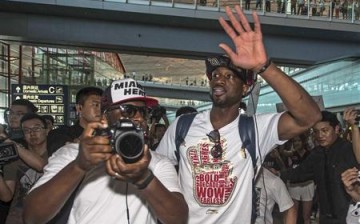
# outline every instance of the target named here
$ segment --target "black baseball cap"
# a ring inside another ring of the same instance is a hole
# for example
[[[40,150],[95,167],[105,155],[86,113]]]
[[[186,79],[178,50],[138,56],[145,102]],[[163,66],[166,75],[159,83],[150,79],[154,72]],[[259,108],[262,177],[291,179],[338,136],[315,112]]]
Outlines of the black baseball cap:
[[[244,83],[247,83],[247,75],[249,71],[250,70],[243,69],[238,67],[233,64],[228,56],[224,55],[216,55],[218,56],[213,56],[207,57],[205,61],[206,67],[206,74],[209,80],[211,80],[212,76],[212,72],[216,69],[220,67],[224,67],[229,69],[233,71]]]

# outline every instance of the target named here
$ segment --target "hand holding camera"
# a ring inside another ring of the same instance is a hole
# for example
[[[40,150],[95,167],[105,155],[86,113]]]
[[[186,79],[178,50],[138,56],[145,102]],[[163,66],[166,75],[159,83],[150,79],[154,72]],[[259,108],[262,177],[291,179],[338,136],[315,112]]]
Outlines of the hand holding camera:
[[[354,190],[354,186],[355,184],[359,184],[359,171],[356,167],[348,169],[341,174],[341,178],[344,184],[345,188],[347,192],[350,192]]]
[[[94,135],[95,130],[100,129],[105,129],[108,127],[106,121],[100,122],[94,122],[87,125],[84,130],[80,138],[79,148],[79,152],[77,158],[76,157],[75,162],[81,170],[87,171],[94,167],[101,162],[108,160],[112,155],[112,149],[110,145],[110,141],[108,136],[100,135]]]
[[[143,129],[135,124],[132,120],[128,119],[119,119],[116,123],[105,129],[95,129],[95,135],[100,136],[106,136],[110,139],[110,143],[113,152],[118,154],[126,163],[132,163],[140,160],[143,154],[144,142],[144,133]]]
[[[120,155],[114,154],[106,163],[106,169],[108,174],[119,180],[125,181],[133,184],[142,190],[141,184],[148,181],[145,180],[153,177],[152,172],[148,168],[151,159],[151,155],[146,144],[144,147],[143,153],[141,158],[135,162],[131,163],[126,163]]]
[[[14,142],[13,142],[4,135],[1,135],[0,138],[0,165],[3,165],[18,159],[19,158],[19,154],[18,153],[17,148]]]
[[[344,110],[343,117],[344,121],[350,126],[359,124],[360,116],[360,112],[353,107],[349,107],[351,108],[347,108]]]
[[[142,128],[137,125],[130,119],[120,119],[112,125],[106,128],[99,128],[94,130],[94,136],[102,136],[108,138],[113,154],[106,162],[106,167],[107,173],[117,179],[129,182],[137,185],[142,183],[146,180],[153,177],[151,171],[149,171],[148,166],[151,159],[151,154],[150,154],[147,146],[144,142],[144,132]]]

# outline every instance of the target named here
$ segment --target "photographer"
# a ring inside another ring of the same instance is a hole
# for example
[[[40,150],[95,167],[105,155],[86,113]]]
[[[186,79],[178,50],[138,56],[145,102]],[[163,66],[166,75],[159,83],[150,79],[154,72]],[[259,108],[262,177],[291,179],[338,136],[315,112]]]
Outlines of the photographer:
[[[21,125],[25,140],[27,144],[27,149],[21,145],[9,139],[5,139],[4,143],[10,143],[9,147],[6,148],[7,152],[2,153],[2,155],[12,155],[12,159],[1,158],[1,162],[5,163],[4,168],[4,176],[0,178],[0,189],[2,189],[0,193],[1,200],[8,202],[13,198],[6,222],[10,224],[13,223],[22,224],[22,217],[23,199],[26,194],[42,174],[43,168],[47,162],[47,155],[46,138],[48,131],[46,125],[46,121],[39,115],[31,113],[26,113],[21,120]],[[10,146],[13,146],[11,154],[10,152]],[[3,143],[3,150],[5,145]],[[18,153],[18,157],[13,157],[17,155]]]
[[[34,104],[28,100],[24,99],[17,99],[19,100],[14,100],[11,104],[10,108],[5,113],[5,119],[8,123],[8,128],[7,132],[10,139],[15,141],[25,146],[26,146],[26,141],[25,143],[23,132],[22,133],[20,122],[22,117],[27,113],[36,113],[38,110],[38,108],[34,106]]]
[[[357,216],[358,205],[360,202],[360,189],[359,172],[358,168],[354,167],[349,169],[348,169],[341,174],[342,180],[346,191],[351,197],[353,202],[358,202],[356,203],[350,203],[346,221],[349,223],[357,223],[359,219],[358,214]],[[355,108],[351,107],[345,109],[343,114],[343,118],[346,123],[346,132],[352,132],[348,134],[351,135],[353,151],[355,155],[358,164],[360,160],[360,134],[358,126],[359,125],[358,116],[359,116],[358,112]]]
[[[153,108],[150,113],[150,124],[149,137],[149,143],[151,150],[155,151],[157,146],[169,125],[169,121],[166,115],[166,111],[165,107],[158,105],[159,106]],[[164,123],[165,124],[160,123],[161,119]]]
[[[102,98],[101,104],[106,120],[87,124],[80,138],[80,143],[74,143],[68,144],[56,151],[50,159],[43,176],[37,183],[27,197],[25,202],[24,219],[27,223],[46,223],[57,214],[72,194],[76,194],[71,211],[68,216],[67,223],[156,223],[157,218],[163,223],[186,223],[188,215],[188,208],[178,185],[176,172],[172,164],[165,158],[149,150],[147,145],[142,145],[142,153],[136,160],[126,163],[124,158],[117,152],[125,150],[122,146],[122,139],[127,143],[123,146],[131,146],[136,147],[139,142],[127,141],[120,137],[127,134],[138,140],[137,130],[132,130],[130,134],[120,128],[122,123],[128,124],[129,119],[135,124],[137,129],[146,125],[147,106],[153,106],[157,104],[157,100],[146,97],[142,86],[132,79],[124,79],[113,82],[105,91]],[[110,129],[112,136],[102,135]]]
[[[101,97],[103,90],[96,87],[88,86],[79,90],[76,95],[76,112],[78,119],[74,125],[68,126],[63,126],[59,128],[50,131],[47,139],[48,143],[48,147],[49,157],[54,152],[64,145],[69,142],[77,142],[84,129],[88,123],[100,121],[101,117],[101,110],[100,105]]]

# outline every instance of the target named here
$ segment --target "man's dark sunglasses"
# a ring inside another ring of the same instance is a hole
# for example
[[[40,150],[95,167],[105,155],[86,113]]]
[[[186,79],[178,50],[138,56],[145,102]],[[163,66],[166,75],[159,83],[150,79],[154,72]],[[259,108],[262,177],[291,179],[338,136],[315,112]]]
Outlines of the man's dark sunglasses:
[[[222,157],[222,154],[223,150],[221,146],[220,139],[220,134],[218,130],[213,130],[213,131],[206,135],[208,136],[210,141],[214,143],[214,145],[211,150],[210,153],[212,157],[217,159]]]
[[[138,111],[143,118],[147,118],[148,112],[148,107],[144,106],[137,106],[129,104],[119,104],[121,105],[116,105],[112,106],[104,112],[108,112],[110,111],[119,109],[120,111],[122,116],[128,118],[133,118],[136,114]]]

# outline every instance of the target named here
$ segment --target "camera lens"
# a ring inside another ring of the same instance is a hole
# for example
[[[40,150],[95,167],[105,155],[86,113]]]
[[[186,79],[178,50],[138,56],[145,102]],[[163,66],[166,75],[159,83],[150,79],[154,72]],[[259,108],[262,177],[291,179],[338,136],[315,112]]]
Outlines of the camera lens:
[[[142,157],[143,151],[144,140],[138,135],[133,133],[134,132],[125,132],[115,140],[115,148],[118,154],[123,158],[125,162],[130,163],[136,162],[137,161]]]

